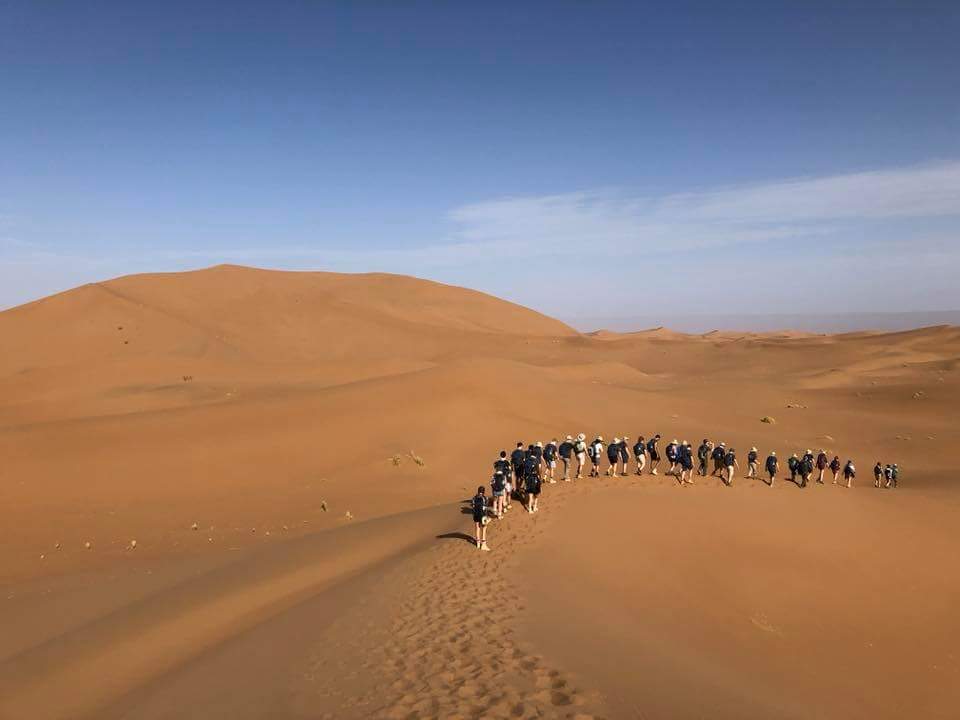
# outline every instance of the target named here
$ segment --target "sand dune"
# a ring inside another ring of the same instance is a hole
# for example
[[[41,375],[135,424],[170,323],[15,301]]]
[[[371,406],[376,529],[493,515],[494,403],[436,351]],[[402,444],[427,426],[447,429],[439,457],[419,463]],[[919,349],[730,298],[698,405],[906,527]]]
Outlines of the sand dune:
[[[191,273],[132,276],[87,286],[0,313],[0,505],[8,511],[0,568],[0,718],[367,717],[954,717],[960,666],[952,649],[960,633],[949,609],[959,590],[948,568],[957,553],[955,463],[960,328],[942,326],[888,334],[716,333],[692,336],[665,330],[581,334],[541,314],[476,292],[400,276],[276,272],[221,266]],[[471,529],[458,504],[486,480],[497,450],[578,432],[716,441],[786,454],[820,446],[856,460],[860,473],[854,490],[738,482],[730,489],[709,478],[684,489],[663,478],[608,479],[547,487],[541,514],[509,517],[492,529],[493,554],[478,554],[459,534]],[[887,493],[873,489],[870,468],[877,459],[903,467],[903,488]]]

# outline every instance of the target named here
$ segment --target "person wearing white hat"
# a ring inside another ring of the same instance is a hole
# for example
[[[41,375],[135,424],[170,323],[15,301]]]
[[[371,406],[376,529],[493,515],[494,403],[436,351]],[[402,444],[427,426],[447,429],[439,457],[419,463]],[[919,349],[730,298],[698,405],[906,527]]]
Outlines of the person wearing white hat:
[[[751,447],[747,457],[748,463],[748,470],[746,478],[754,478],[758,477],[758,451],[756,447]]]
[[[577,470],[576,479],[582,479],[582,471],[586,463],[587,447],[585,440],[586,436],[582,433],[579,433],[574,444],[574,451],[577,461]]]
[[[571,461],[574,449],[574,441],[572,435],[567,435],[564,441],[559,446],[558,452],[563,465],[563,480],[569,482],[570,478],[569,473]]]
[[[607,446],[607,454],[609,466],[606,472],[607,476],[617,477],[618,475],[617,470],[619,458],[620,438],[616,436],[613,441]]]
[[[711,456],[714,462],[714,469],[710,476],[722,476],[724,468],[724,460],[727,450],[724,442],[720,442],[714,449]]]
[[[547,477],[550,484],[556,484],[555,473],[558,445],[557,440],[554,438],[548,443],[544,449],[543,457],[547,472]]]
[[[669,475],[677,475],[677,466],[678,452],[679,444],[675,437],[666,447],[665,452],[667,459],[670,463],[670,466],[666,474]]]
[[[600,473],[599,469],[605,446],[603,436],[599,434],[591,444],[590,449],[590,457],[592,465],[590,475],[592,477],[599,477]]]
[[[693,462],[692,451],[688,441],[684,439],[678,448],[678,470],[679,468],[678,479],[681,484],[694,484],[693,476]]]

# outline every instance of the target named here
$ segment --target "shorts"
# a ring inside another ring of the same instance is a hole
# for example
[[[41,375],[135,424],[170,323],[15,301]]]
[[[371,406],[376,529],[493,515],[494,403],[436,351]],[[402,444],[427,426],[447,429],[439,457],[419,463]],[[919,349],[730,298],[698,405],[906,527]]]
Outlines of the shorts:
[[[561,460],[565,463],[569,463],[571,460],[571,456],[561,456]]]
[[[732,474],[734,472],[735,466],[731,465],[727,465],[726,468],[727,471]]]
[[[585,464],[585,459],[586,457],[584,453],[578,453],[576,457],[578,461],[581,465]]]
[[[493,490],[493,496],[496,497],[500,497],[504,496],[505,492],[505,490]]]
[[[473,513],[473,519],[474,523],[479,524],[483,523],[483,519],[485,516],[485,514],[481,514]]]
[[[661,457],[657,451],[654,450],[649,452],[651,461],[660,461]]]
[[[548,466],[551,468],[555,468],[557,464],[556,460],[551,460],[549,461],[548,462]]]

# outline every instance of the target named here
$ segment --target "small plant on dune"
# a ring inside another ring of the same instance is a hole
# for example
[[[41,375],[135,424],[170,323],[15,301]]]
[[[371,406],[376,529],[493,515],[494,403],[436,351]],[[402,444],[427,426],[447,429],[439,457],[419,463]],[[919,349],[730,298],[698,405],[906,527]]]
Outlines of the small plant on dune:
[[[418,466],[423,467],[425,466],[425,461],[412,450],[410,450],[409,455],[411,458]]]
[[[775,418],[774,418],[770,416],[765,416],[761,418],[761,422],[768,424],[775,424],[776,422]]]
[[[394,466],[400,466],[401,462],[401,456],[398,454],[396,454],[392,456],[391,461]]]
[[[190,382],[194,379],[192,375],[183,375],[182,378],[183,382]]]

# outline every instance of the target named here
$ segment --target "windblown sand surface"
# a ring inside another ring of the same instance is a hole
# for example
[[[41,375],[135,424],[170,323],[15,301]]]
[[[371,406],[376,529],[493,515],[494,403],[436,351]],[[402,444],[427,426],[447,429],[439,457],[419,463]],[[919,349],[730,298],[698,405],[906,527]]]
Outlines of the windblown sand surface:
[[[957,462],[960,328],[936,327],[892,334],[714,333],[695,337],[662,330],[581,335],[558,321],[479,293],[397,276],[271,272],[226,266],[191,273],[127,277],[78,289],[0,314],[0,504],[5,514],[0,564],[0,718],[534,718],[955,718],[960,716],[960,595]],[[578,432],[716,441],[780,454],[822,448],[858,462],[857,486],[773,487],[739,478],[730,489],[710,477],[685,488],[660,475],[548,485],[538,515],[513,510],[490,530],[491,553],[478,553],[467,540],[473,527],[461,504],[488,476],[497,450]],[[901,464],[900,490],[874,490],[871,469],[876,460]]]

